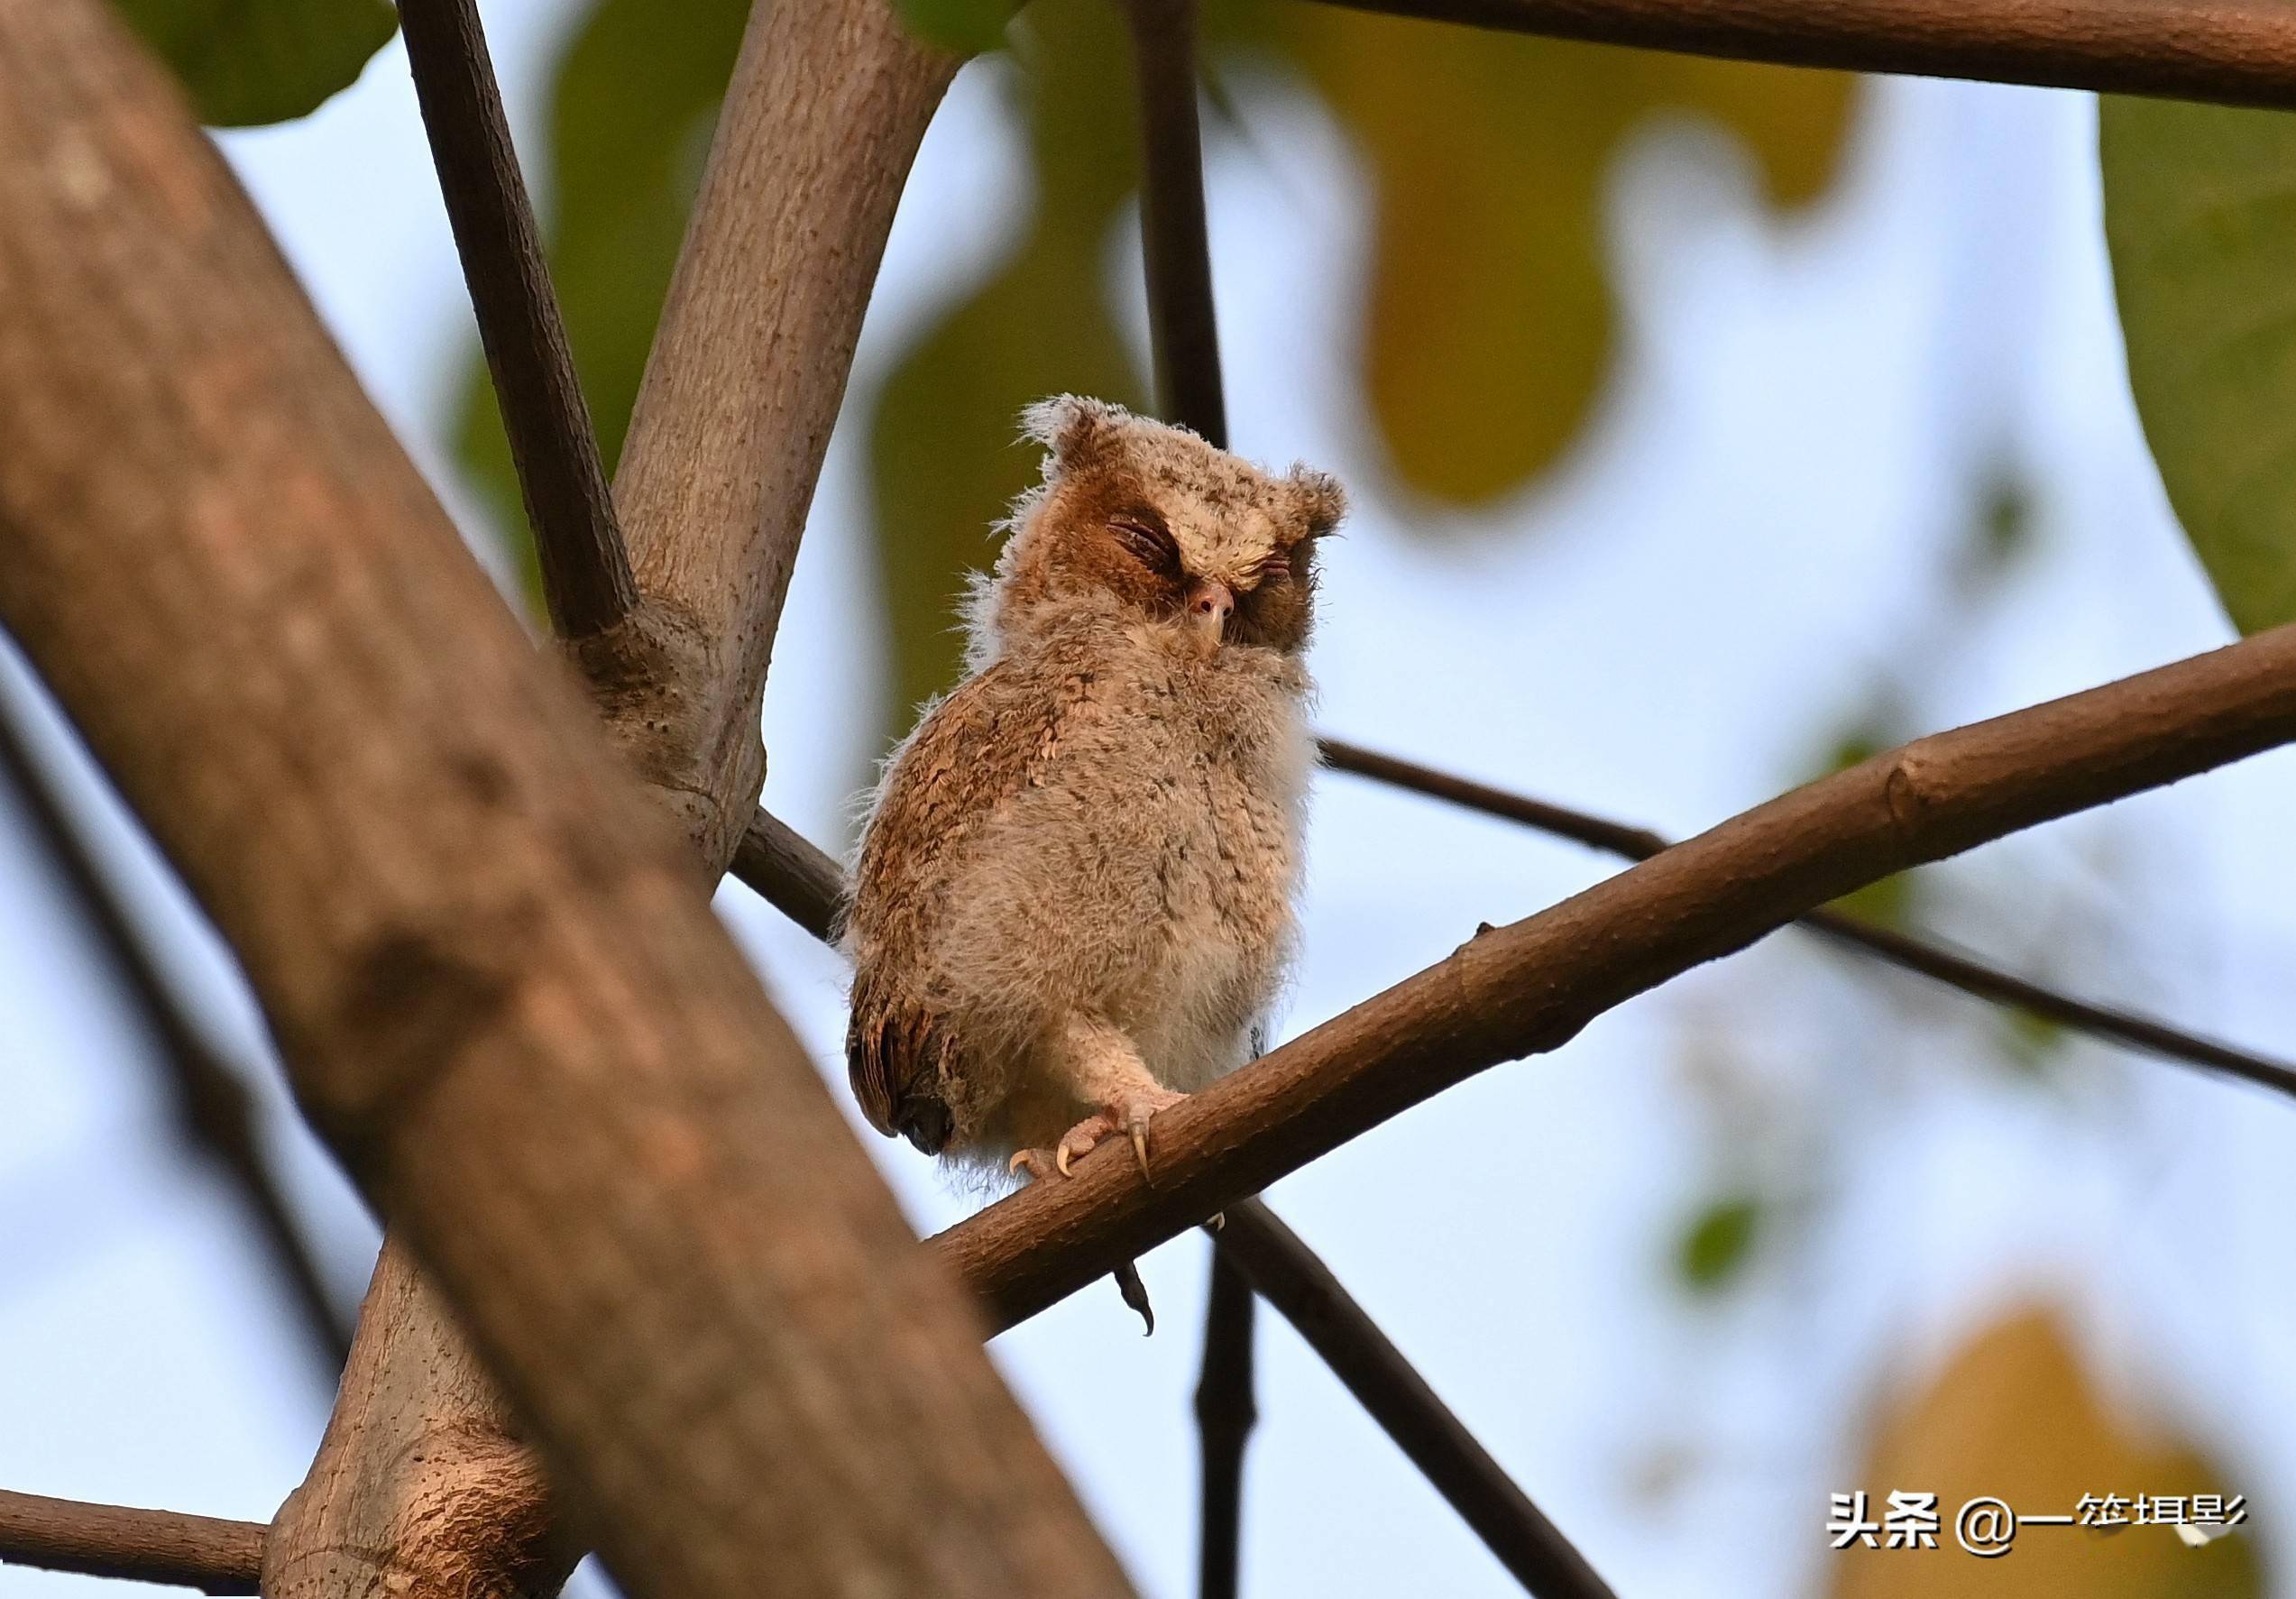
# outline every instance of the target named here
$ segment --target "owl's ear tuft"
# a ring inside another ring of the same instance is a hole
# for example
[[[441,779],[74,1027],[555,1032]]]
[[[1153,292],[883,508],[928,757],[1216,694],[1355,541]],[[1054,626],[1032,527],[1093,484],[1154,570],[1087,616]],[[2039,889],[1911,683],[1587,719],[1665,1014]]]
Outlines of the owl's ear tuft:
[[[1345,494],[1336,478],[1324,472],[1295,464],[1285,479],[1297,513],[1304,526],[1304,537],[1309,539],[1320,538],[1333,531],[1345,514]]]
[[[1076,471],[1106,455],[1116,444],[1117,428],[1128,415],[1120,408],[1089,398],[1063,393],[1034,403],[1022,412],[1023,435],[1048,447],[1047,476]]]

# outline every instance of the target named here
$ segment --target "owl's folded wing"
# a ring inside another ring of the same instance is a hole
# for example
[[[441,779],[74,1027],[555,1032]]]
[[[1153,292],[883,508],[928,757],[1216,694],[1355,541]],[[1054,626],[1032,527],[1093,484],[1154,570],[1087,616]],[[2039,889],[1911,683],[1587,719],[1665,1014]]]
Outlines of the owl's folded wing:
[[[847,1044],[849,1072],[857,1098],[872,1125],[886,1135],[904,1134],[932,1153],[946,1140],[950,1112],[935,1089],[942,1071],[962,1069],[923,982],[956,867],[1003,804],[1028,786],[1057,756],[1062,721],[1089,685],[1070,682],[1048,694],[1017,679],[1011,668],[999,664],[967,681],[932,708],[891,762],[863,840],[849,931],[857,967]]]

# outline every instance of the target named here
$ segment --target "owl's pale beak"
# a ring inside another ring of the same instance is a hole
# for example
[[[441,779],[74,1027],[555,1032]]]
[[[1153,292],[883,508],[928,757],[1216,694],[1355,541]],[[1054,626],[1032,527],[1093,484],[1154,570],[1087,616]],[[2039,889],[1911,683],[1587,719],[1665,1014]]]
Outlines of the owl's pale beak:
[[[1196,580],[1188,592],[1184,606],[1191,627],[1206,654],[1211,653],[1221,642],[1226,623],[1235,609],[1235,597],[1228,586],[1216,580],[1207,578]]]

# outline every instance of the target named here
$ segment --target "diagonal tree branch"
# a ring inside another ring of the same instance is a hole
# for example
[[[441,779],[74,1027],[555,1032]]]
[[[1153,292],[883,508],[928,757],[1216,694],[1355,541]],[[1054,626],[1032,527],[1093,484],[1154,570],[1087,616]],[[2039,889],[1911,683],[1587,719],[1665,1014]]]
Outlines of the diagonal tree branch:
[[[2296,1067],[2114,1007],[2082,1000],[1998,970],[1967,955],[1839,911],[1819,908],[1796,917],[1794,924],[1851,949],[1944,983],[1979,998],[2009,1005],[2084,1034],[2296,1096]],[[1658,834],[1502,790],[1325,736],[1318,741],[1323,759],[1329,767],[1531,827],[1635,860],[1649,859],[1670,847]]]
[[[30,749],[21,721],[26,712],[12,696],[0,695],[0,780],[22,795],[44,845],[95,930],[122,981],[123,991],[167,1067],[178,1121],[187,1144],[211,1160],[227,1176],[326,1374],[340,1372],[352,1334],[344,1314],[324,1280],[261,1145],[255,1101],[241,1071],[223,1059],[188,1012],[122,890],[97,859],[81,825],[74,821],[51,771]]]
[[[401,29],[426,130],[535,537],[546,605],[558,634],[570,639],[599,634],[622,621],[637,605],[638,591],[616,519],[560,311],[549,284],[534,217],[512,145],[474,0],[400,0]]]
[[[2014,83],[2296,109],[2296,14],[2278,0],[1830,0],[1820,5],[1803,0],[1336,0],[1353,8],[1506,31],[1777,64]]]
[[[1601,1014],[1694,966],[1740,949],[1804,913],[1883,877],[2296,740],[2296,625],[2135,676],[1909,744],[1771,801],[1523,921],[1482,933],[1448,957],[1158,1116],[1152,1135],[1156,1180],[1151,1187],[1128,1161],[1087,1157],[1069,1183],[1033,1186],[938,1236],[933,1242],[983,1298],[996,1327],[1024,1319],[1127,1258],[1257,1191],[1385,1119],[1498,1062],[1557,1048]]]
[[[735,852],[764,771],[758,721],[764,673],[807,504],[903,179],[956,62],[919,50],[880,0],[828,0],[824,5],[754,5],[624,455],[620,500],[642,596],[625,620],[567,643],[617,747],[692,841],[698,885],[713,885]],[[282,1510],[271,1542],[271,1599],[359,1599],[369,1578],[401,1580],[411,1547],[450,1585],[478,1570],[503,1594],[556,1590],[573,1540],[555,1535],[546,1484],[454,1320],[395,1239],[387,1242],[343,1392],[309,1477]],[[444,188],[474,189],[464,203],[518,246],[481,259],[513,266],[518,294],[486,293],[473,271],[473,302],[488,343],[534,372],[561,371],[553,295],[531,242],[536,233],[464,0],[426,0],[435,13],[455,6],[455,49],[428,52],[487,132],[486,161],[474,161],[462,132],[437,144]],[[515,408],[545,442],[541,460],[570,462],[586,516],[602,527],[596,442],[574,403]],[[473,1483],[496,1497],[491,1518],[432,1513]],[[530,503],[538,492],[524,455],[519,462]]]
[[[1254,1198],[1227,1208],[1225,1226],[1213,1235],[1220,1259],[1235,1266],[1298,1331],[1509,1571],[1538,1599],[1616,1599],[1612,1589],[1470,1433],[1314,1254],[1263,1202]]]
[[[96,1576],[197,1588],[212,1594],[251,1595],[258,1593],[257,1577],[266,1529],[261,1524],[165,1512],[94,1504],[0,1490],[0,1562]]]
[[[980,1324],[944,1267],[919,1249],[746,963],[694,889],[693,858],[602,749],[590,712],[533,651],[329,344],[231,177],[161,74],[96,0],[0,0],[0,613],[242,959],[280,1039],[301,1102],[381,1212],[406,1228],[549,1457],[552,1474],[635,1599],[790,1591],[1114,1595],[1128,1587],[979,1347]],[[492,1572],[465,1573],[418,1592],[501,1592]]]

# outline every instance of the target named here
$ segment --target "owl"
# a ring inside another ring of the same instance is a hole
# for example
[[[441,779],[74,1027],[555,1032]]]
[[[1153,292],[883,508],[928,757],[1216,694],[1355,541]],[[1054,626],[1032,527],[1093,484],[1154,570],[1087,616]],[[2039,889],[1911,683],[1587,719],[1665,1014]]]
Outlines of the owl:
[[[1022,425],[1046,451],[1042,484],[1017,501],[994,574],[977,580],[968,619],[968,676],[932,707],[890,759],[863,832],[844,939],[856,964],[846,1058],[858,1102],[877,1129],[983,1175],[1060,1173],[1104,1139],[1124,1138],[1146,1171],[1153,1116],[1247,1059],[1250,1031],[1275,997],[1293,942],[1306,786],[1314,759],[1304,650],[1310,631],[1317,544],[1340,519],[1344,497],[1332,477],[1300,467],[1274,476],[1186,431],[1090,400],[1062,396],[1030,408]]]

